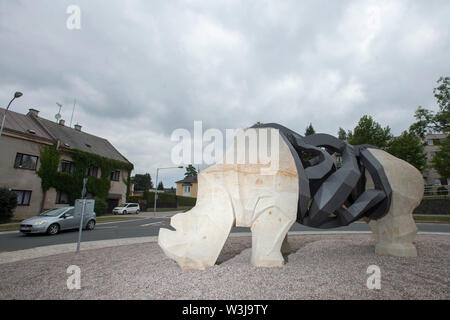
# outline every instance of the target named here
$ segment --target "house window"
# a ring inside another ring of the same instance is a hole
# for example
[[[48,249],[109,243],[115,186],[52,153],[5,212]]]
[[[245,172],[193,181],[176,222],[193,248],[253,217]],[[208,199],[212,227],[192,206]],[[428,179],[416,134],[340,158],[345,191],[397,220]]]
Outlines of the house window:
[[[435,152],[430,152],[430,159],[431,159],[437,154]]]
[[[191,186],[189,185],[183,185],[183,195],[186,196],[190,196],[191,194]]]
[[[59,171],[67,173],[72,174],[74,173],[75,169],[73,162],[62,160],[61,163],[61,170]]]
[[[30,205],[31,193],[33,191],[19,190],[11,190],[16,193],[17,197],[17,204],[20,206],[28,206]]]
[[[38,160],[38,156],[26,155],[28,154],[17,153],[16,156],[14,166],[16,168],[35,170],[36,170]]]
[[[428,145],[433,145],[433,140],[432,139],[428,139],[427,142]]]
[[[423,179],[424,181],[424,185],[427,185],[427,178],[424,177]]]
[[[69,202],[69,198],[67,193],[62,191],[57,191],[55,204],[68,204]]]
[[[447,178],[446,181],[447,181],[447,185],[450,185],[450,178]]]
[[[435,185],[439,185],[440,187],[441,183],[441,180],[439,178],[435,178],[437,179],[434,179],[434,183]]]
[[[98,167],[91,167],[87,169],[87,175],[90,176],[97,178],[98,174]]]
[[[120,177],[120,171],[116,170],[117,171],[112,171],[110,175],[110,180],[115,181],[119,181]]]

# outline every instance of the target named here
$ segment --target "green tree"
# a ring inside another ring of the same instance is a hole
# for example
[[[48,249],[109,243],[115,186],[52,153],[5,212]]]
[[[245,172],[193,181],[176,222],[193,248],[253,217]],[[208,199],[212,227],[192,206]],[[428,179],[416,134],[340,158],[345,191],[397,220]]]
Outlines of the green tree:
[[[430,129],[431,129],[434,117],[433,113],[430,111],[419,106],[415,113],[414,117],[415,117],[417,121],[410,126],[409,131],[413,134],[423,139],[425,138],[425,135],[429,128]]]
[[[416,110],[415,117],[417,121],[410,126],[410,131],[423,138],[428,130],[439,132],[448,133],[450,132],[450,77],[440,77],[438,81],[437,80],[438,86],[432,90],[435,96],[439,109],[439,111],[435,113],[422,107],[420,107]]]
[[[434,118],[434,126],[436,130],[442,132],[446,133],[450,132],[450,77],[442,77],[436,82],[439,84],[433,91],[435,97],[440,110],[436,114]]]
[[[94,210],[97,215],[101,215],[106,213],[108,208],[108,205],[105,199],[97,197],[95,197],[95,201]]]
[[[13,210],[16,208],[17,204],[17,196],[15,192],[11,191],[7,188],[0,188],[0,222],[5,222],[12,218],[13,214]]]
[[[441,148],[440,149],[433,158],[432,161],[433,166],[443,178],[450,178],[450,135],[445,138],[441,144]]]
[[[136,174],[133,178],[132,176],[132,181],[134,184],[134,190],[139,191],[143,191],[148,190],[153,188],[153,185],[151,177],[149,173],[145,173],[147,174]]]
[[[340,127],[338,131],[338,137],[339,139],[344,141],[347,140],[348,136],[347,138],[347,134],[346,131],[342,128]]]
[[[351,133],[349,130],[348,137],[348,142],[353,145],[368,144],[382,148],[386,148],[389,141],[392,137],[389,126],[382,128],[380,124],[373,120],[371,116],[364,115],[359,121],[357,125]]]
[[[397,157],[406,161],[415,167],[422,172],[426,165],[426,156],[424,153],[424,146],[419,137],[414,134],[410,132],[404,131],[400,136],[392,139],[386,151]]]
[[[161,180],[158,184],[157,190],[164,190],[163,182]]]
[[[193,177],[197,176],[197,171],[195,167],[191,164],[186,167],[185,177]]]
[[[316,133],[315,132],[315,131],[312,125],[312,124],[311,122],[307,128],[306,128],[305,132],[305,136],[311,135]]]

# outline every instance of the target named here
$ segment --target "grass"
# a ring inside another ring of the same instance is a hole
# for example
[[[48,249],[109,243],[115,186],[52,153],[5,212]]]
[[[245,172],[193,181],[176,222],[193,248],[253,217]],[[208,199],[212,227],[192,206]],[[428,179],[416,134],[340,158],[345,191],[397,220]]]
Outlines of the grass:
[[[413,215],[415,221],[418,222],[424,222],[443,223],[450,223],[450,216],[441,216],[423,215],[415,215],[417,214]]]
[[[97,222],[97,223],[106,222],[122,221],[131,220],[143,219],[145,217],[133,216],[118,216],[110,217],[112,216],[101,217],[101,216],[96,218]]]
[[[19,227],[20,224],[18,223],[14,224],[4,225],[0,225],[0,231],[17,231]]]
[[[423,198],[424,200],[431,199],[450,199],[450,195],[435,195],[429,196],[425,195]]]
[[[156,212],[169,212],[178,211],[185,212],[191,209],[193,207],[180,207],[178,208],[158,208],[157,207]],[[152,212],[154,211],[153,208],[149,208],[151,207],[147,208],[146,212]]]

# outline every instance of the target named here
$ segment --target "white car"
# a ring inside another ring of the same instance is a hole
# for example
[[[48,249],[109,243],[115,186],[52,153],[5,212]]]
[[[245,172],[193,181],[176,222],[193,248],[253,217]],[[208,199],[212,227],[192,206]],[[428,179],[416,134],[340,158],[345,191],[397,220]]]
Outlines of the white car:
[[[114,215],[121,214],[139,214],[140,210],[140,207],[138,203],[124,203],[113,209],[113,213]]]

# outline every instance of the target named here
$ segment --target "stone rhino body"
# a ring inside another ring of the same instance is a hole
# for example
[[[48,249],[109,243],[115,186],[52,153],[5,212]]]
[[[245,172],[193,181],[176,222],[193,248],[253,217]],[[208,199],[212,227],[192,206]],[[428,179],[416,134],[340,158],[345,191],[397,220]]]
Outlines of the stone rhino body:
[[[280,266],[285,262],[281,252],[288,249],[287,232],[295,221],[318,228],[330,228],[348,224],[356,220],[364,219],[369,223],[374,235],[376,253],[400,256],[417,256],[417,251],[412,242],[417,231],[411,212],[420,204],[424,190],[422,177],[419,171],[406,162],[378,149],[368,146],[359,149],[372,161],[365,165],[354,155],[355,147],[329,138],[330,143],[323,147],[324,134],[305,140],[316,145],[306,144],[304,138],[281,126],[273,124],[254,129],[259,140],[264,130],[269,130],[272,138],[276,140],[277,166],[273,169],[273,163],[242,163],[233,156],[243,145],[238,143],[239,133],[225,157],[234,161],[222,161],[202,171],[198,177],[198,194],[196,206],[187,212],[175,215],[171,220],[171,226],[176,230],[160,229],[158,243],[168,257],[172,258],[184,269],[201,269],[214,265],[233,226],[250,227],[252,235],[252,265],[269,267]],[[344,152],[345,162],[341,168],[336,168],[335,160],[331,165],[329,156],[339,150]],[[273,154],[273,141],[263,151]],[[245,150],[246,159],[256,150]],[[309,160],[304,160],[305,150],[310,151]],[[246,130],[241,133],[245,138]]]

